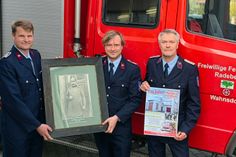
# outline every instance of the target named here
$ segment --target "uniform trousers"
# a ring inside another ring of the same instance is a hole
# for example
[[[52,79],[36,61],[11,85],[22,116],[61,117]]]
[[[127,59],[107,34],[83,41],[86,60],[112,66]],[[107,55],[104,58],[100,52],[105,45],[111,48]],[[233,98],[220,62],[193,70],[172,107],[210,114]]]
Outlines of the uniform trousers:
[[[130,136],[124,135],[118,135],[103,133],[96,133],[95,135],[94,133],[96,144],[99,150],[99,157],[130,157],[131,145],[131,134]]]
[[[188,143],[188,139],[186,139],[182,141],[177,141],[173,138],[166,137],[152,136],[148,136],[147,138],[148,142],[148,146],[149,156],[152,157],[166,157],[166,145],[167,143],[172,153],[172,156],[175,157],[189,157],[189,150]]]
[[[33,131],[33,132],[27,134],[26,137],[17,139],[13,139],[9,136],[5,135],[1,137],[3,137],[3,157],[42,157],[43,142],[43,138],[39,135],[37,131]]]

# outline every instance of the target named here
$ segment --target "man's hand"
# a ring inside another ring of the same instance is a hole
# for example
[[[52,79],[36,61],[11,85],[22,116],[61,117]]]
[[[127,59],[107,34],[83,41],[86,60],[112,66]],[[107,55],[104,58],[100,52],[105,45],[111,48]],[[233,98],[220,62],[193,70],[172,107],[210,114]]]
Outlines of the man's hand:
[[[50,136],[49,131],[52,132],[52,128],[48,125],[46,124],[42,124],[36,129],[37,131],[44,139],[46,141],[47,141],[54,139]]]
[[[140,89],[144,92],[145,92],[150,89],[150,86],[148,82],[146,81],[145,81],[141,84]]]
[[[187,134],[184,132],[178,132],[174,138],[175,140],[180,141],[181,141],[187,138]]]
[[[118,116],[114,115],[115,116],[110,117],[103,122],[102,125],[104,125],[108,124],[108,127],[106,131],[104,132],[108,133],[112,133],[116,125],[118,120],[119,120]]]

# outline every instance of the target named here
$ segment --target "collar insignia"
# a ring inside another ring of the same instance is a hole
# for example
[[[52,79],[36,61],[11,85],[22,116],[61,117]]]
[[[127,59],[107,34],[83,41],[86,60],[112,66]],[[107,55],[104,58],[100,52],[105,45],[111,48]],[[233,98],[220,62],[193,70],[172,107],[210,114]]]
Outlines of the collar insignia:
[[[106,59],[103,61],[103,65],[106,65],[107,64],[107,60]]]
[[[178,61],[177,63],[177,67],[178,69],[182,69],[182,62]]]
[[[157,61],[157,63],[160,63],[162,59],[160,57]]]
[[[16,54],[18,61],[22,60],[23,59],[22,56],[18,51]]]
[[[123,63],[121,63],[120,67],[123,71],[125,68],[125,64]]]

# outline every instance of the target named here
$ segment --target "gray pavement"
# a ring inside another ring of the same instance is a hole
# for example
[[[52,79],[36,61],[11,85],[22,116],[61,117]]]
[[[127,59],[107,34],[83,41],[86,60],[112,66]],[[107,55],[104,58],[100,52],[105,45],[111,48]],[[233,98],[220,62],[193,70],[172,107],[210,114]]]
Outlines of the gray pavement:
[[[92,146],[90,142],[89,146],[90,145],[89,147],[94,147],[94,149],[87,150],[85,153],[85,151],[71,148],[67,147],[69,146],[64,146],[56,144],[50,143],[46,143],[46,148],[44,152],[44,156],[42,157],[73,157],[77,156],[84,157],[98,157],[98,152],[96,148],[93,143]],[[147,147],[146,145],[138,149],[134,149],[131,154],[131,157],[148,157]],[[208,152],[194,149],[190,149],[190,157],[213,157],[213,154]],[[172,157],[171,153],[168,147],[167,148],[166,153],[167,151],[167,156],[165,157]],[[225,157],[227,156],[221,155],[217,155],[217,157]],[[79,147],[82,148],[83,150],[83,147]],[[216,157],[215,155],[214,157]]]
[[[212,157],[213,155],[212,153],[208,152],[195,149],[190,148],[190,157]],[[166,150],[166,154],[167,156],[165,157],[172,157],[171,152],[168,146],[167,146]],[[146,146],[143,148],[146,152],[145,153],[147,157],[148,157],[147,146]],[[227,156],[221,155],[217,155],[217,157],[225,157]],[[134,157],[136,157],[135,155]]]
[[[98,151],[93,140],[93,137],[89,136],[73,136],[75,137],[70,137],[64,138],[50,142],[45,142],[44,144],[44,148],[43,157],[77,157],[75,156],[84,157],[98,157]],[[147,145],[146,144],[140,147],[133,147],[131,155],[131,157],[148,157]],[[190,149],[190,157],[213,157],[213,154],[208,152],[195,149]],[[167,151],[167,156],[165,157],[172,157],[169,147],[167,145],[166,153]],[[221,155],[217,155],[217,157],[225,157],[227,156]],[[2,157],[2,153],[0,149],[0,157]]]
[[[198,150],[194,149],[190,149],[190,157],[212,157],[212,154],[208,152]],[[172,155],[171,155],[169,150],[167,148],[167,157],[172,157]],[[225,157],[227,156],[221,155],[216,156],[219,157]],[[2,153],[0,150],[0,157],[2,157]],[[44,157],[53,157],[51,156],[45,156],[44,154]],[[137,156],[133,156],[135,157],[139,157],[139,155],[135,155]],[[66,157],[69,155],[64,156]],[[81,157],[83,157],[82,155]]]

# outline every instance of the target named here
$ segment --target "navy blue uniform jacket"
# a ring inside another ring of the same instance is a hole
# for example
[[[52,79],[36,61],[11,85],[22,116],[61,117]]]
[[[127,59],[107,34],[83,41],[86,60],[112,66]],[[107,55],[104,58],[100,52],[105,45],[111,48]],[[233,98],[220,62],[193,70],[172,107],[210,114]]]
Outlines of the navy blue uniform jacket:
[[[196,66],[185,61],[180,57],[179,57],[177,62],[175,66],[172,70],[167,79],[164,79],[163,66],[162,60],[161,57],[154,57],[149,59],[147,66],[146,79],[150,85],[151,87],[168,88],[176,89],[180,89],[180,97],[179,112],[178,127],[178,131],[180,131],[184,132],[188,134],[190,131],[195,125],[199,116],[200,112],[200,100],[199,91],[198,74],[198,70]]]
[[[123,57],[122,58],[111,82],[109,78],[108,68],[108,64],[107,57],[103,57],[103,65],[105,80],[107,99],[108,102],[109,116],[112,116],[117,115],[121,121],[117,123],[117,124],[113,132],[113,134],[124,134],[129,135],[131,132],[131,117],[132,113],[136,110],[139,105],[141,101],[141,93],[139,89],[139,86],[141,81],[140,70],[138,66],[128,61]]]
[[[42,83],[41,68],[41,58],[39,52],[36,50],[30,49],[30,55],[33,61],[34,65],[35,74],[34,74],[30,59],[27,59],[13,46],[11,50],[8,54],[8,56],[3,57],[0,61],[0,90],[2,98],[2,103],[4,104],[2,107],[3,112],[2,115],[2,132],[10,138],[13,139],[24,139],[27,135],[29,133],[36,129],[40,125],[44,118],[43,111]]]

